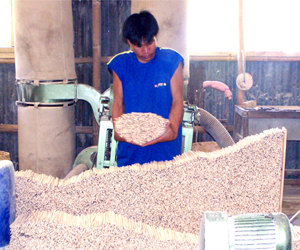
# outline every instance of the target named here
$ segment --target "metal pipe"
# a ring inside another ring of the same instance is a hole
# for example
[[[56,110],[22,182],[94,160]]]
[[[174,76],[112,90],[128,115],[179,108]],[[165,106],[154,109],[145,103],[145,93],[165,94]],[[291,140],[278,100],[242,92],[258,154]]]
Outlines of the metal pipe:
[[[76,166],[65,176],[64,180],[66,180],[78,175],[82,173],[87,170],[88,170],[88,168],[85,164],[81,163],[83,164],[80,164]]]
[[[227,147],[235,144],[234,141],[226,129],[217,118],[216,118],[211,114],[205,110],[200,108],[199,107],[200,117],[200,125],[203,126],[206,131],[211,135],[221,148]]]
[[[97,126],[99,126],[99,116],[102,109],[101,97],[110,97],[110,89],[107,90],[101,95],[99,91],[92,87],[88,85],[84,84],[59,84],[55,85],[43,84],[39,84],[39,86],[36,86],[34,91],[35,91],[37,102],[42,102],[44,103],[53,100],[84,100],[88,102],[91,105]]]
[[[298,210],[296,214],[288,221],[291,223],[292,223],[295,218],[300,214],[300,210]]]

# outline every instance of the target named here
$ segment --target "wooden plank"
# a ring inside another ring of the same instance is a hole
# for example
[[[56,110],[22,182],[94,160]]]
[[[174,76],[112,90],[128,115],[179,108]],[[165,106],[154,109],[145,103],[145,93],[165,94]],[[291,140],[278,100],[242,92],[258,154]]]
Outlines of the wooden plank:
[[[252,56],[250,56],[246,52],[247,61],[255,61],[260,62],[258,61],[279,62],[295,62],[300,61],[300,56],[293,56],[289,55],[277,56],[276,55],[270,56],[272,55],[266,56],[261,56],[259,52],[252,52]],[[237,54],[232,52],[220,53],[222,52],[216,52],[210,55],[205,55],[191,56],[189,57],[190,61],[196,62],[209,61],[237,61]],[[79,58],[75,58],[75,63],[81,64],[88,63],[92,63],[93,61],[92,57],[77,57]],[[6,57],[4,57],[6,56],[0,57],[0,64],[10,64],[15,63],[15,58],[11,56]],[[114,56],[107,56],[105,57],[101,57],[101,63],[107,63]],[[254,54],[257,53],[257,55]]]
[[[285,185],[298,186],[300,186],[300,179],[286,179],[284,180],[285,184]],[[298,195],[300,196],[300,194]],[[300,199],[300,197],[298,198]]]
[[[78,64],[86,64],[93,63],[93,58],[91,57],[78,57],[80,58],[75,58],[75,63]],[[15,59],[14,57],[8,58],[1,58],[0,56],[0,64],[13,64],[15,63]],[[112,57],[101,57],[100,61],[102,62],[100,63],[108,63],[109,61]]]
[[[93,58],[91,57],[84,57],[80,58],[75,58],[75,63],[82,64],[89,63],[93,63]]]
[[[278,52],[245,52],[246,57],[248,62],[249,61],[257,61],[278,62],[293,62],[300,61],[300,53],[286,54],[288,53]],[[213,53],[209,53],[198,55],[194,55],[190,56],[190,61],[237,61],[237,53],[235,52],[211,52]]]
[[[75,129],[76,134],[92,134],[93,132],[93,127],[91,126],[76,126]]]
[[[0,58],[0,64],[14,64],[15,63],[15,59],[13,58]]]
[[[298,185],[289,185],[285,182],[288,180],[285,180],[284,190],[283,199],[283,203],[282,212],[285,213],[290,219],[300,208],[300,180],[298,180]]]
[[[243,108],[255,108],[257,106],[257,102],[254,100],[249,100],[251,101],[246,101],[241,104],[240,106]]]
[[[18,131],[18,125],[12,124],[0,124],[0,133],[17,133]],[[76,134],[92,134],[93,132],[93,127],[91,126],[76,126],[75,129]]]
[[[285,173],[291,174],[296,173],[300,173],[300,169],[287,169],[286,168]]]
[[[241,116],[246,116],[250,119],[251,118],[255,118],[259,119],[260,118],[265,119],[263,118],[282,119],[299,119],[300,117],[300,106],[257,106],[258,109],[246,109],[236,104],[235,108],[235,112],[239,114]],[[274,110],[259,110],[260,107],[265,108],[274,108]]]
[[[0,124],[0,132],[11,132],[13,133],[18,132],[18,125],[10,124]]]
[[[282,164],[281,170],[282,168],[281,175],[281,189],[280,200],[280,204],[279,211],[282,212],[283,199],[284,185],[285,168],[286,156],[287,137],[287,131],[284,127],[283,129],[284,133],[283,148],[282,156],[282,160],[281,164]]]

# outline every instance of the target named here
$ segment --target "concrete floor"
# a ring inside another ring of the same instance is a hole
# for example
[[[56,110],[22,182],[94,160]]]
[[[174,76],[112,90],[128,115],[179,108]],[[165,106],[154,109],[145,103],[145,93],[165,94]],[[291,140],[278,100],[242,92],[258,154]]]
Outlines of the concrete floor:
[[[292,218],[300,209],[300,186],[298,185],[284,185],[283,201],[282,208],[282,212],[288,216],[288,218]],[[294,220],[293,218],[292,224],[295,225],[300,226],[300,213]]]

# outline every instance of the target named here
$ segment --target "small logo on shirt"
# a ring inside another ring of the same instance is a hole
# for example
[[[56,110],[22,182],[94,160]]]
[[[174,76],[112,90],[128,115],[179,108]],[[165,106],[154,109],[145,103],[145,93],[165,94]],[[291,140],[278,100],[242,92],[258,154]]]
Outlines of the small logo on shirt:
[[[154,87],[157,88],[165,86],[167,86],[167,84],[165,83],[157,83],[159,84],[155,84]]]

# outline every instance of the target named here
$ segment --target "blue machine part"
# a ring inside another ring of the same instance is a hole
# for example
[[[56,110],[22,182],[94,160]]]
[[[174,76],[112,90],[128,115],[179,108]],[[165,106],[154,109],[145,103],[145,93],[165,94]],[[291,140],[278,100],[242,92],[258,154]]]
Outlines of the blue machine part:
[[[7,160],[1,160],[0,163],[0,248],[2,248],[9,244],[10,240],[10,224],[15,220],[16,208],[15,182],[14,172],[14,168],[12,162]]]

